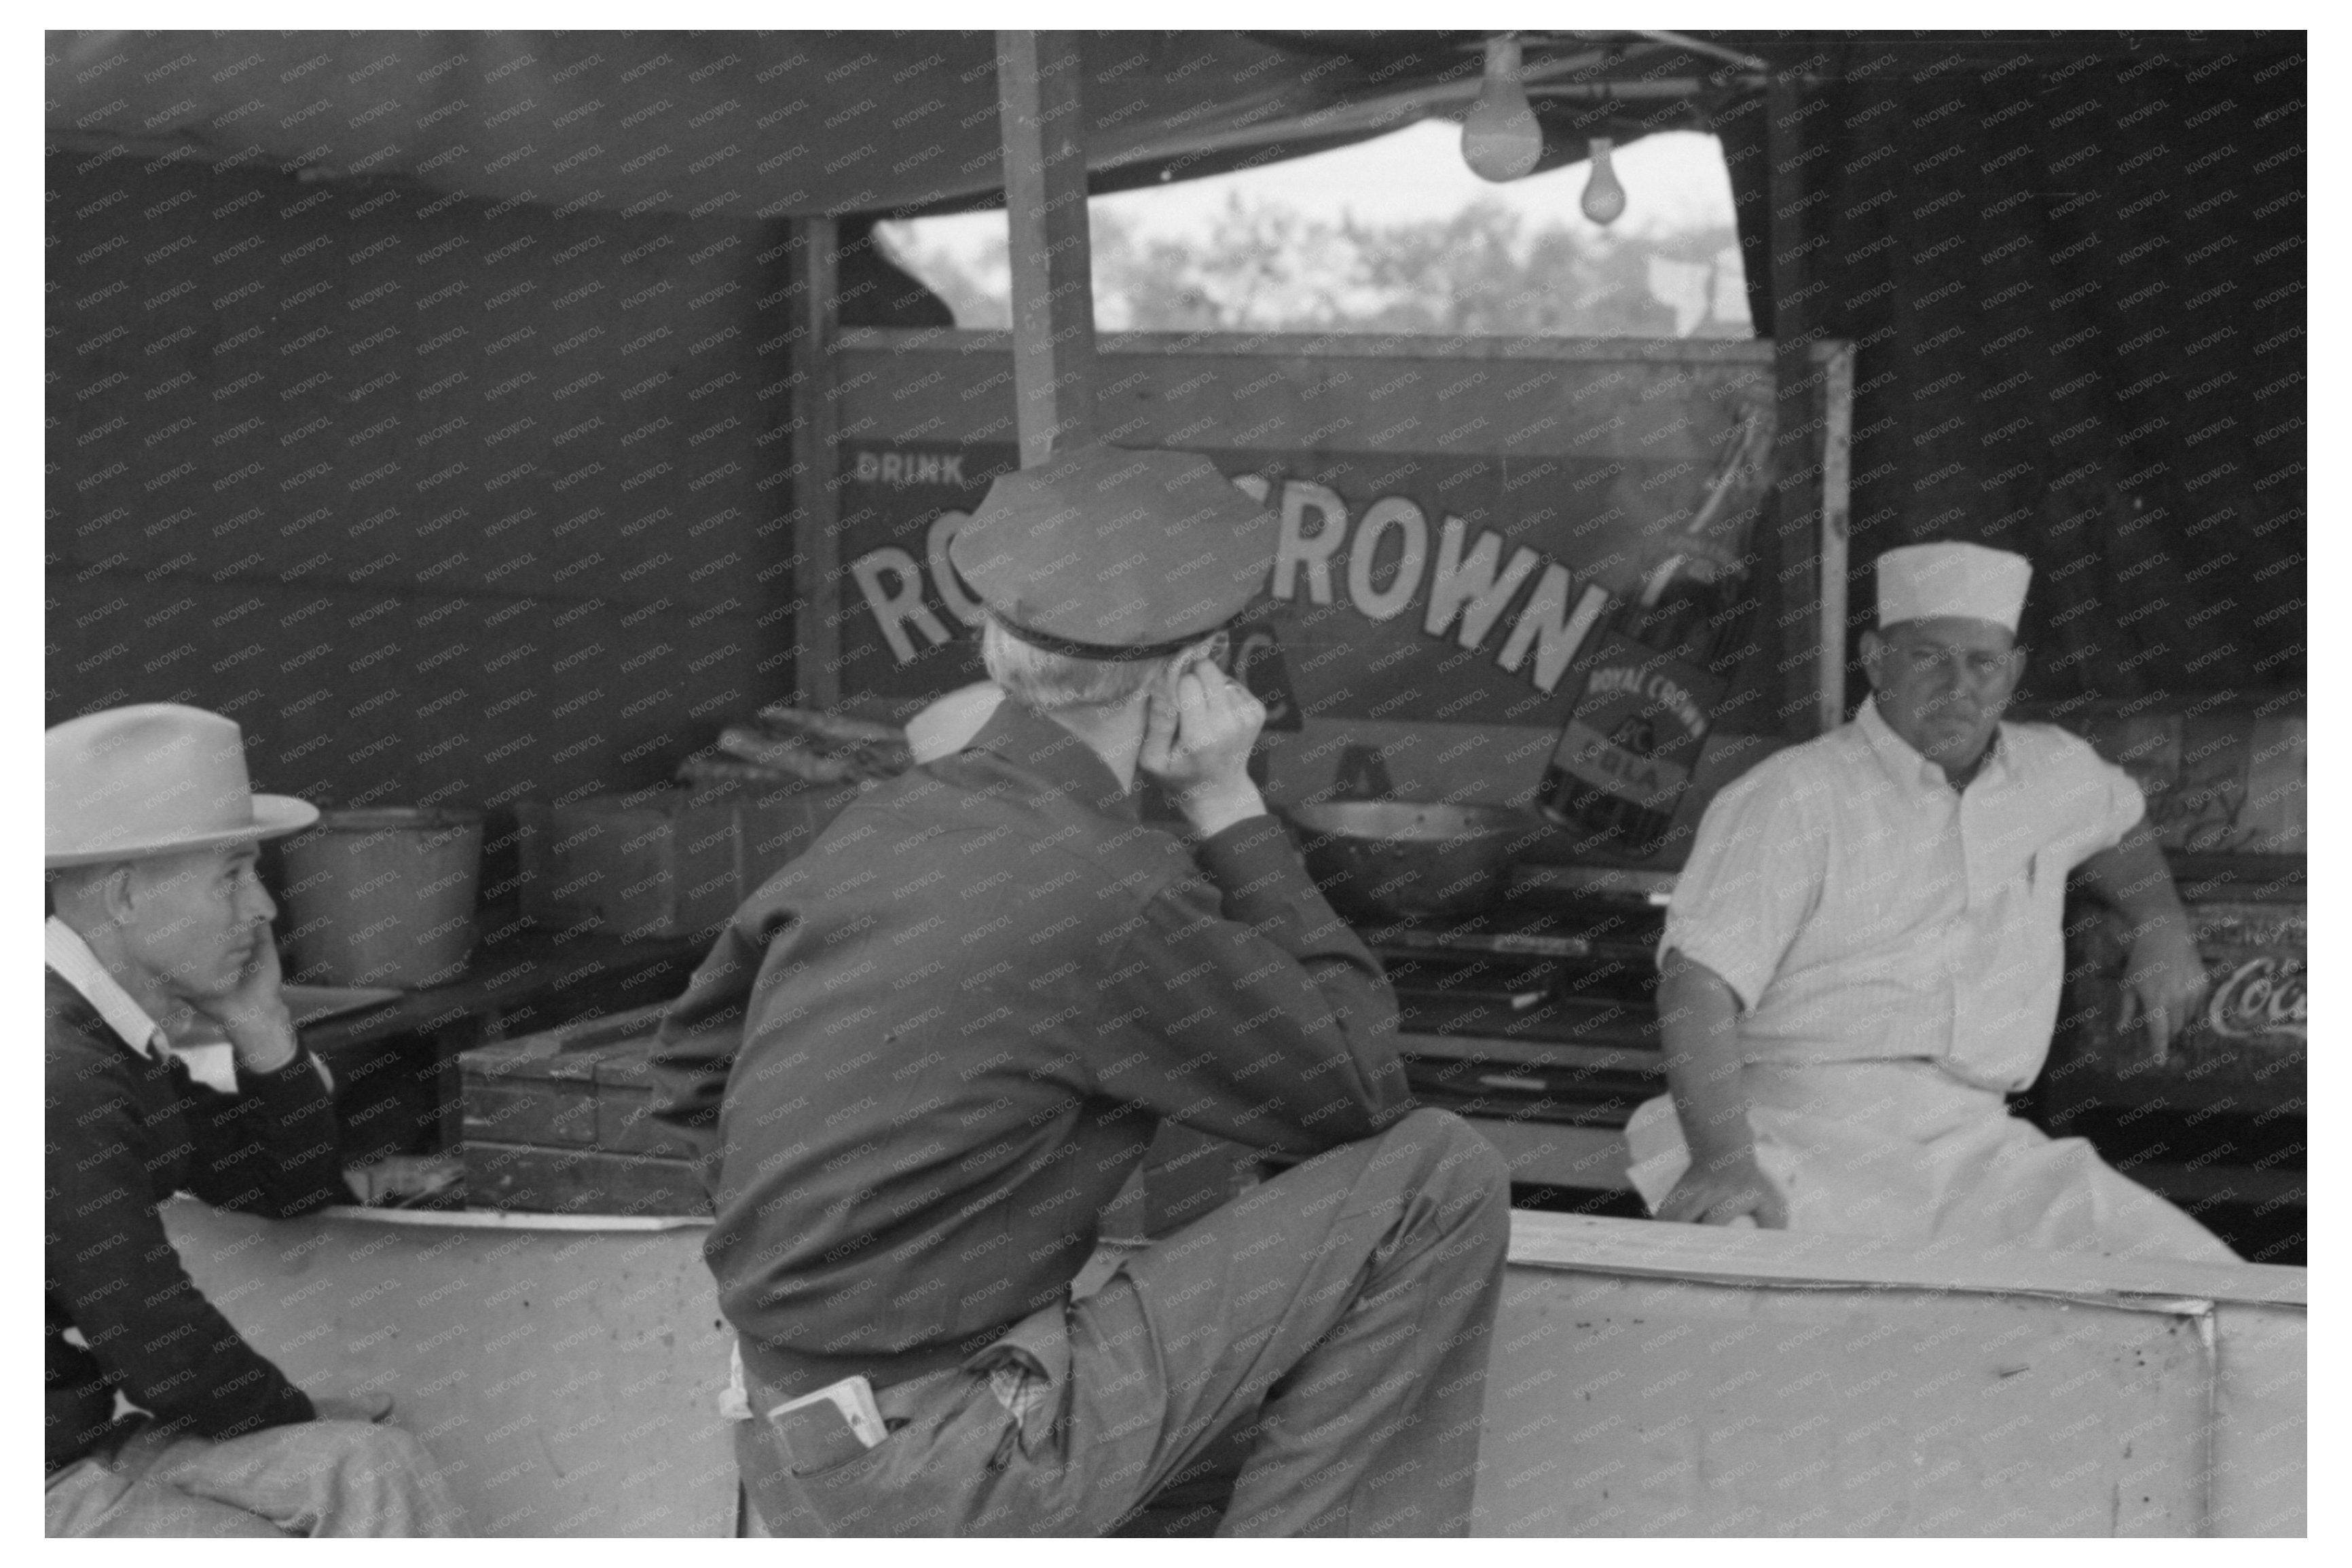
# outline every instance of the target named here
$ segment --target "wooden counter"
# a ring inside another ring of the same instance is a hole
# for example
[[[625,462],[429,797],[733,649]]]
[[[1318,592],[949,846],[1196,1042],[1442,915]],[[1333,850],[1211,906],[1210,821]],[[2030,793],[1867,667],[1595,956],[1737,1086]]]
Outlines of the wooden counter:
[[[182,1199],[164,1206],[165,1226],[199,1289],[292,1380],[314,1395],[381,1388],[394,1395],[396,1421],[425,1440],[478,1534],[499,1536],[727,1536],[735,1532],[738,1490],[730,1439],[715,1405],[727,1375],[729,1346],[700,1253],[703,1222],[335,1208],[289,1223],[261,1220]]]
[[[2303,1270],[1914,1251],[1838,1239],[1517,1212],[1495,1341],[1474,1530],[1491,1535],[2294,1535],[2305,1528],[2305,1284]],[[166,1225],[200,1288],[299,1384],[318,1393],[384,1386],[446,1469],[478,1531],[494,1535],[729,1535],[738,1528],[730,1438],[715,1406],[728,1356],[695,1222],[346,1210],[277,1224],[180,1201],[166,1206]]]
[[[1515,1212],[1509,1269],[1492,1364],[1474,1532],[1482,1535],[2298,1535],[2305,1529],[2305,1273],[2300,1269],[1910,1249],[1843,1238]]]

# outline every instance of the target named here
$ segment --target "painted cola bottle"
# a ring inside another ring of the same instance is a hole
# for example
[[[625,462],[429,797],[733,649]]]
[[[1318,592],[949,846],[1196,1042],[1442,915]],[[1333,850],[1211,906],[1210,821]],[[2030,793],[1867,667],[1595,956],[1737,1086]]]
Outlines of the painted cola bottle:
[[[1727,684],[1713,667],[1738,611],[1739,579],[1723,574],[1703,581],[1681,556],[1662,563],[1633,601],[1620,606],[1593,652],[1579,664],[1584,678],[1548,767],[1538,801],[1546,815],[1592,846],[1635,857],[1652,856],[1666,846],[1676,807],[1690,781]]]

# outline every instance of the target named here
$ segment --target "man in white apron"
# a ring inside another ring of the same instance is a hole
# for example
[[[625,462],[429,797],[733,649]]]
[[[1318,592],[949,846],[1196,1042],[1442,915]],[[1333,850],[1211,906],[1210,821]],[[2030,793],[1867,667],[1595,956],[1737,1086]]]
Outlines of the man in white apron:
[[[1965,543],[1895,549],[1877,560],[1879,627],[1862,640],[1874,695],[1847,725],[1767,759],[1712,801],[1676,888],[1660,946],[1660,1009],[1671,1093],[1642,1105],[1627,1125],[1633,1183],[1659,1218],[1852,1233],[1900,1241],[2230,1260],[2234,1254],[2193,1219],[2106,1166],[2083,1139],[2053,1140],[2008,1113],[2004,1096],[2028,1087],[2042,1067],[2056,1018],[2063,963],[2062,912],[2068,874],[2076,871],[2132,924],[2126,1009],[2161,1045],[2191,1019],[2207,986],[2196,944],[2130,777],[2056,726],[2000,722],[2025,658],[2013,641],[2032,568],[2023,557]]]

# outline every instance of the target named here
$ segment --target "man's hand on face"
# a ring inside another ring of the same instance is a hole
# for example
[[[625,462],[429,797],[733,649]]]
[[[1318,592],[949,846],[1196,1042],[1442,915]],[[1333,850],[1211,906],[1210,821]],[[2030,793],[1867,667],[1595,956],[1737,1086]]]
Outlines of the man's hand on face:
[[[1703,1165],[1696,1160],[1656,1209],[1658,1219],[1722,1226],[1745,1214],[1762,1228],[1785,1228],[1788,1223],[1785,1201],[1757,1164],[1751,1148],[1739,1154],[1719,1156]]]
[[[2124,975],[2119,1027],[2126,1031],[2137,1025],[2144,1028],[2151,1059],[2161,1061],[2170,1042],[2187,1027],[2204,1000],[2210,984],[2204,962],[2194,939],[2181,920],[2160,920],[2143,929],[2133,944]]]
[[[186,998],[199,1015],[217,1024],[228,1038],[240,1068],[257,1073],[281,1070],[299,1050],[289,1009],[283,997],[281,969],[277,946],[267,925],[257,926],[254,953],[234,988],[223,993]]]
[[[1222,672],[1204,648],[1150,696],[1139,766],[1164,787],[1195,832],[1207,838],[1235,822],[1265,813],[1264,800],[1246,772],[1250,752],[1265,720],[1265,708],[1245,685]]]

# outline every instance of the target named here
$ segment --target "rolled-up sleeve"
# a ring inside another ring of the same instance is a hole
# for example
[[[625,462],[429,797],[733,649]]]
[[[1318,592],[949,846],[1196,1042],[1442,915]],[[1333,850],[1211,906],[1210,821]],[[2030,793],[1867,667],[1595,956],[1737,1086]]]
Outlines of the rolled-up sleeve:
[[[1671,950],[1711,970],[1734,990],[1744,1009],[1754,1009],[1820,899],[1828,864],[1828,843],[1823,820],[1791,771],[1768,764],[1722,790],[1706,810],[1686,865],[1678,877],[1657,953],[1660,964]]]
[[[2060,787],[2068,801],[2081,801],[2081,810],[2053,814],[2061,820],[2083,822],[2082,837],[2071,841],[2067,861],[2069,869],[2095,855],[2116,847],[2147,814],[2145,795],[2128,771],[2100,756],[2089,743],[2071,735],[2062,735],[2061,766],[2054,770],[2063,781]]]

